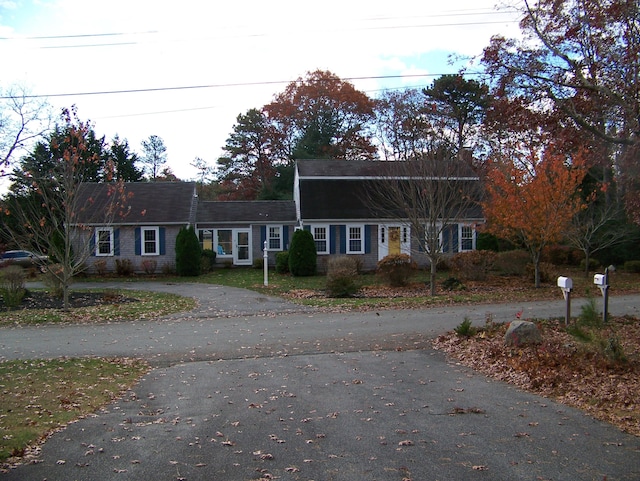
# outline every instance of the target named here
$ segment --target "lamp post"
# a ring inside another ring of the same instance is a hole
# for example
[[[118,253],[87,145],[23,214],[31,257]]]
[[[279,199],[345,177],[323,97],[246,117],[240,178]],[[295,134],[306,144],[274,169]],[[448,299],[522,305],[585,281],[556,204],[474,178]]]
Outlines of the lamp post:
[[[265,239],[263,246],[263,260],[264,282],[264,287],[268,286],[268,255],[267,242]]]

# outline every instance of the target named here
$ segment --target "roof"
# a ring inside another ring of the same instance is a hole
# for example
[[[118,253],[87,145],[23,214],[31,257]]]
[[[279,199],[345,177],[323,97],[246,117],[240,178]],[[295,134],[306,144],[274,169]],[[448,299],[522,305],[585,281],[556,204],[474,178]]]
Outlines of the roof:
[[[302,178],[312,177],[316,178],[323,177],[347,177],[358,178],[384,175],[386,169],[393,165],[393,162],[364,160],[351,160],[347,161],[339,160],[328,160],[308,160],[298,161],[296,165],[299,177]]]
[[[207,201],[199,202],[197,212],[197,223],[200,225],[206,224],[237,223],[269,223],[273,222],[286,223],[295,223],[296,219],[295,203],[292,201],[267,200],[265,201]]]
[[[126,199],[111,223],[123,225],[128,224],[167,225],[173,224],[182,225],[192,224],[195,220],[195,207],[197,199],[194,182],[129,182],[124,184],[124,195]],[[114,184],[104,183],[82,183],[79,190],[79,201],[77,205],[87,207],[77,214],[79,222],[93,224],[102,224],[106,223],[103,212],[113,195]]]

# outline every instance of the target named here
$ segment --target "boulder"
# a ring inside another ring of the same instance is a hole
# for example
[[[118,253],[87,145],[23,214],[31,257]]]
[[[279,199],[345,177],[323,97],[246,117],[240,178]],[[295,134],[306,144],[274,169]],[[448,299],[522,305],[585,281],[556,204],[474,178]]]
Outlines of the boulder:
[[[505,345],[511,347],[519,347],[529,345],[542,343],[542,337],[540,332],[536,325],[532,322],[526,321],[521,321],[512,321],[504,337]]]

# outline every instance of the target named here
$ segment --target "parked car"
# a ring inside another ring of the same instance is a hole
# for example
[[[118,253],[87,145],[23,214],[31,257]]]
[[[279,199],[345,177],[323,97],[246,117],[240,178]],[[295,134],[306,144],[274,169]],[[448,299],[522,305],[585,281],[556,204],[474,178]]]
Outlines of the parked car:
[[[24,250],[11,250],[3,253],[0,257],[0,267],[11,265],[16,265],[27,268],[30,267],[39,267],[48,262],[48,256],[36,254],[32,252]]]

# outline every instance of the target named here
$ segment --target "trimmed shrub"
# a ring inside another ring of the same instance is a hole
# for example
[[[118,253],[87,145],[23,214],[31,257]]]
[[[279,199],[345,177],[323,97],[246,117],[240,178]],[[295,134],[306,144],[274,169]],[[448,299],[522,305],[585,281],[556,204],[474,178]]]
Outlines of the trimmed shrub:
[[[571,250],[567,247],[559,245],[552,245],[544,248],[542,254],[544,262],[548,262],[556,266],[561,266],[570,264]]]
[[[313,236],[309,231],[300,229],[294,232],[290,243],[288,263],[291,274],[295,276],[311,276],[316,274],[317,270],[317,252]]]
[[[289,252],[287,251],[276,252],[276,266],[275,271],[280,274],[285,274],[289,272]]]
[[[58,298],[62,298],[64,294],[64,288],[62,280],[64,267],[60,264],[53,264],[48,266],[46,272],[43,274],[42,279],[43,284],[45,285],[50,296]]]
[[[2,270],[0,277],[0,294],[6,307],[11,308],[17,307],[21,304],[26,292],[25,285],[25,272],[20,266],[9,266]]]
[[[527,266],[530,262],[530,256],[526,251],[520,250],[514,250],[497,253],[494,263],[494,269],[499,273],[503,275],[512,275],[525,276]]]
[[[348,256],[330,257],[327,266],[327,276],[326,286],[327,294],[332,297],[349,297],[353,295],[358,291],[359,287],[356,282],[358,274],[358,263],[356,259]]]
[[[553,264],[546,262],[539,262],[539,274],[541,283],[555,283],[559,274],[557,268]],[[527,277],[533,281],[535,280],[535,268],[533,264],[529,263],[526,268],[527,273]]]
[[[399,287],[407,285],[417,269],[416,265],[407,254],[393,254],[385,257],[377,263],[377,272],[391,287]]]
[[[129,259],[126,258],[122,259],[115,259],[116,267],[116,271],[117,275],[122,276],[130,276],[134,274],[134,267],[132,261]]]
[[[198,237],[193,226],[188,227],[182,227],[176,237],[175,251],[176,255],[176,271],[179,276],[198,276],[201,272],[201,263],[202,251]]]
[[[93,262],[93,264],[95,271],[98,276],[103,276],[106,274],[107,270],[107,262],[105,259],[101,259]]]
[[[640,260],[633,260],[631,261],[626,261],[624,264],[624,271],[630,273],[640,273]]]
[[[589,265],[588,270],[591,271],[598,269],[600,266],[600,262],[594,258],[590,258],[589,261]],[[585,271],[586,267],[586,259],[582,259],[580,262],[580,269]]]
[[[214,270],[216,261],[217,255],[215,251],[211,249],[203,249],[201,257],[201,273],[208,273]]]
[[[493,268],[496,257],[496,253],[491,251],[471,251],[456,254],[449,260],[449,264],[452,270],[461,278],[469,280],[485,280],[489,271]]]
[[[458,279],[454,277],[448,277],[442,284],[443,289],[447,290],[448,291],[454,291],[465,290],[466,288],[462,282]]]
[[[257,257],[259,258],[255,258],[253,261],[252,267],[257,270],[261,270],[264,269],[264,258],[262,257]]]
[[[145,260],[141,261],[141,266],[145,274],[149,275],[153,275],[155,272],[157,268],[157,261],[154,259],[143,259]]]

